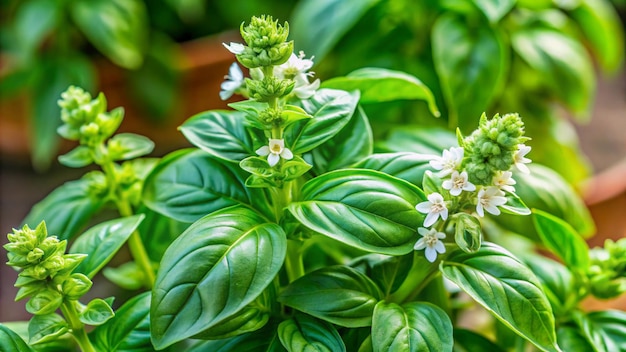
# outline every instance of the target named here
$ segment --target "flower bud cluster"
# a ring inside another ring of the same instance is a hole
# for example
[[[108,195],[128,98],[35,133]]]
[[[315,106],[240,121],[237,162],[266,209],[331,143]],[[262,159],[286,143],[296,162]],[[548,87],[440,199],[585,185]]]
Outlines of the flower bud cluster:
[[[61,109],[61,118],[64,124],[58,128],[57,132],[66,139],[73,140],[77,140],[84,145],[93,146],[103,141],[111,136],[118,128],[123,118],[123,110],[117,109],[110,112],[106,113],[107,103],[103,94],[92,100],[90,94],[82,89],[77,87],[71,86],[66,91],[61,94],[61,99],[57,102]]]
[[[7,264],[20,270],[15,286],[20,288],[15,300],[31,297],[26,307],[31,314],[48,314],[53,312],[62,304],[64,299],[76,300],[86,293],[90,288],[92,283],[90,279],[83,274],[71,273],[85,257],[85,255],[75,254],[65,254],[67,240],[60,241],[54,236],[48,237],[47,230],[43,221],[33,230],[27,224],[20,230],[13,229],[12,233],[6,234],[9,241],[4,247],[8,252],[8,260]]]
[[[589,280],[591,293],[595,296],[602,299],[609,299],[617,297],[626,291],[626,237],[615,242],[611,240],[606,240],[604,248],[595,248],[590,251],[591,263],[588,276]]]
[[[237,59],[247,68],[265,67],[279,65],[285,63],[293,51],[293,41],[287,42],[289,31],[289,27],[287,22],[282,26],[270,16],[262,16],[260,17],[252,17],[251,22],[246,26],[242,23],[240,30],[242,37],[247,44],[240,53],[237,54]]]

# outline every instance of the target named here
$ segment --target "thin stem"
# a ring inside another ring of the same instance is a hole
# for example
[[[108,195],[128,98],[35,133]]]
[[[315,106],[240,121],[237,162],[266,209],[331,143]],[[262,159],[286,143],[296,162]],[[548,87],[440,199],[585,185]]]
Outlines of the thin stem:
[[[287,254],[285,263],[285,267],[287,275],[290,283],[301,277],[304,276],[305,272],[302,257],[302,242],[297,240],[288,240]]]
[[[90,341],[84,328],[84,324],[80,321],[78,313],[74,305],[74,301],[65,301],[61,306],[61,310],[66,320],[70,324],[71,332],[74,338],[83,352],[96,352]]]
[[[155,275],[151,261],[141,239],[139,232],[134,230],[127,242],[132,256],[137,263],[142,269],[145,275],[145,282],[146,287],[151,289],[155,281]],[[120,200],[117,204],[120,214],[125,217],[133,215],[132,209],[126,200]]]

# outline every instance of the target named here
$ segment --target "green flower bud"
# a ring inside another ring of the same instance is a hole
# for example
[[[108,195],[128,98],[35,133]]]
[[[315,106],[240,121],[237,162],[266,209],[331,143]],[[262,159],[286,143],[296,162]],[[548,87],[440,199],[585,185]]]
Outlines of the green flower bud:
[[[279,126],[285,121],[282,117],[283,110],[278,107],[276,108],[268,108],[260,112],[258,116],[259,121],[263,124],[271,128],[271,126]]]
[[[87,181],[87,192],[91,197],[98,198],[102,198],[108,194],[109,190],[108,183],[106,177],[104,173],[100,171],[91,171],[82,177]]]
[[[57,291],[50,289],[45,289],[37,293],[27,302],[26,306],[26,310],[30,313],[34,315],[41,315],[53,313],[55,311],[60,307],[63,301],[63,297],[61,293]]]
[[[48,258],[40,264],[51,273],[51,276],[57,272],[63,269],[65,264],[65,261],[63,257],[59,255],[55,255]]]
[[[39,264],[27,267],[22,271],[20,275],[31,277],[38,280],[43,280],[47,279],[50,275],[50,270],[48,270],[43,263]]]
[[[85,92],[82,88],[74,86],[70,86],[66,91],[61,94],[61,98],[58,102],[58,104],[63,110],[70,111],[77,109],[91,101],[91,95],[87,92]]]
[[[246,26],[242,23],[240,29],[242,37],[247,45],[242,52],[237,54],[237,58],[241,64],[249,68],[275,66],[286,62],[293,52],[293,41],[286,42],[289,34],[289,26],[287,22],[282,26],[270,16],[262,16],[260,17],[252,17],[250,24]]]
[[[44,251],[43,250],[39,248],[36,248],[29,252],[26,258],[29,263],[37,263],[43,257],[44,253]]]
[[[73,300],[77,300],[81,297],[88,292],[92,285],[92,281],[88,277],[83,274],[78,273],[74,273],[64,280],[62,284],[62,292],[68,299]]]
[[[246,79],[246,85],[248,89],[250,97],[260,102],[267,102],[273,98],[278,98],[286,95],[290,93],[295,85],[294,81],[281,79],[273,76],[266,76],[262,81]]]

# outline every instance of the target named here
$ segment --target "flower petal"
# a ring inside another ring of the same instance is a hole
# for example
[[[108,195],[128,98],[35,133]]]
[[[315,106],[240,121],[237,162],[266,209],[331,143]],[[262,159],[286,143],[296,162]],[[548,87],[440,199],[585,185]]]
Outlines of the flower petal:
[[[272,167],[276,165],[279,161],[280,160],[280,156],[276,154],[272,153],[270,153],[267,160],[270,167]]]
[[[433,262],[436,260],[437,254],[436,250],[434,248],[428,247],[425,250],[425,256],[428,261],[432,263]]]
[[[256,150],[256,154],[260,156],[265,156],[269,154],[270,154],[269,146],[262,146],[262,147]]]

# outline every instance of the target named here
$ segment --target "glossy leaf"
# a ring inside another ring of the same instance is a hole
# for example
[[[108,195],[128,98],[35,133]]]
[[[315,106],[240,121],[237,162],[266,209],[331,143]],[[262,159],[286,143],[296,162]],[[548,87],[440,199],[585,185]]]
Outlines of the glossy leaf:
[[[276,328],[273,324],[263,329],[255,331],[251,333],[240,335],[227,339],[203,341],[193,345],[185,352],[204,352],[208,351],[215,352],[239,352],[244,351],[267,352],[287,352],[280,342],[276,332]]]
[[[407,152],[397,152],[395,153],[386,153],[374,154],[362,160],[354,165],[354,167],[374,170],[379,171],[404,180],[421,187],[424,174],[426,170],[432,169],[428,162],[436,156]]]
[[[183,222],[193,222],[206,215],[223,208],[238,204],[257,208],[265,214],[269,213],[268,206],[269,202],[263,191],[256,189],[249,189],[245,187],[245,180],[248,174],[237,165],[221,161],[200,150],[186,149],[171,153],[164,158],[147,178],[144,184],[144,191],[143,196],[144,202],[150,209]]]
[[[154,262],[160,262],[163,254],[169,245],[179,235],[189,226],[189,223],[181,222],[152,210],[144,205],[135,212],[144,214],[145,218],[140,225],[138,229],[149,257]]]
[[[248,156],[256,154],[253,148],[253,140],[246,128],[244,122],[244,113],[235,111],[216,110],[199,113],[193,116],[186,121],[179,128],[185,137],[193,144],[203,150],[220,159],[231,162],[238,162]]]
[[[80,145],[67,153],[58,157],[59,162],[67,167],[78,168],[84,167],[89,165],[93,163],[93,159],[91,155],[91,149],[86,146]]]
[[[484,243],[478,252],[470,254],[460,251],[453,252],[441,263],[440,267],[444,277],[452,281],[484,307],[506,326],[535,345],[543,351],[560,351],[556,343],[555,323],[551,307],[541,288],[540,284],[530,269],[501,247],[490,243]]]
[[[585,271],[589,266],[589,250],[587,244],[579,234],[566,222],[546,212],[539,210],[533,210],[533,217],[535,226],[543,243],[551,252],[555,254],[563,261],[565,265],[571,268],[576,268]]]
[[[365,275],[349,267],[336,265],[338,266],[330,266],[311,272],[291,283],[279,296],[278,301],[288,306],[337,325],[354,328],[371,325],[372,314],[376,304],[382,297],[382,293],[375,283]]]
[[[50,193],[41,201],[35,204],[22,223],[34,226],[43,220],[46,220],[46,226],[50,235],[56,235],[60,240],[69,239],[76,235],[88,221],[104,204],[103,200],[89,195],[89,182],[85,179],[78,179],[80,180],[70,181],[60,186]]]
[[[120,133],[114,135],[108,142],[108,146],[114,160],[127,160],[146,155],[152,152],[154,148],[154,143],[148,138],[141,135],[130,133]]]
[[[606,310],[602,311],[596,311],[588,313],[587,317],[602,335],[607,347],[607,351],[618,351],[622,352],[626,351],[626,312],[618,310]]]
[[[302,201],[289,204],[288,209],[297,220],[310,229],[359,249],[383,254],[396,255],[410,253],[417,238],[417,229],[423,220],[423,216],[415,210],[415,205],[424,200],[425,196],[421,190],[407,182],[373,170],[357,169],[345,169],[324,174],[306,183],[302,189]]]
[[[112,318],[115,314],[112,309],[109,303],[102,299],[97,298],[90,301],[87,305],[84,311],[80,314],[79,318],[81,322],[88,325],[97,326],[103,324]]]
[[[534,255],[525,256],[523,259],[526,264],[535,274],[541,282],[543,291],[550,302],[556,318],[572,313],[567,308],[568,298],[575,296],[576,292],[575,282],[571,271],[560,263],[554,260],[541,255],[534,254]]]
[[[80,253],[89,255],[79,265],[75,270],[75,272],[83,273],[92,279],[100,269],[106,265],[126,242],[130,236],[144,219],[142,214],[134,216],[106,221],[95,226],[89,229],[76,239],[70,248],[69,253]]]
[[[453,344],[452,325],[450,319],[442,309],[432,304],[424,302],[412,302],[401,305],[391,302],[381,301],[376,305],[372,320],[372,344],[374,352],[391,351],[405,352],[410,351],[452,351]]]
[[[496,94],[502,86],[508,70],[508,53],[498,33],[490,26],[470,27],[461,16],[448,12],[438,17],[432,29],[432,53],[436,71],[439,77],[449,112],[449,125],[453,127],[459,126],[463,132],[467,132],[473,130],[477,124],[480,116],[491,104]]]
[[[482,227],[478,218],[467,213],[459,213],[453,216],[453,222],[455,226],[455,241],[459,248],[468,253],[476,252],[480,248],[482,240]]]
[[[145,274],[140,266],[133,261],[131,261],[115,267],[105,267],[102,271],[103,276],[113,283],[121,288],[128,290],[137,290],[143,288],[146,281]]]
[[[277,330],[282,345],[289,351],[300,351],[339,352],[346,352],[346,347],[342,339],[334,326],[328,323],[306,315],[295,315],[295,316],[280,323]]]
[[[538,28],[519,30],[512,35],[512,45],[518,55],[527,62],[529,66],[540,73],[543,80],[551,90],[553,94],[580,118],[588,119],[591,106],[591,98],[595,89],[594,71],[591,60],[581,43],[559,32]]]
[[[367,117],[361,107],[357,105],[357,109],[346,126],[333,138],[316,148],[312,151],[313,159],[312,165],[317,175],[330,171],[346,167],[372,154],[373,148],[373,137],[371,128]]]
[[[109,320],[104,324],[99,326],[90,333],[90,339],[97,351],[139,352],[140,351],[154,351],[150,338],[149,313],[150,307],[150,292],[144,292],[132,298],[116,310],[114,317]]]
[[[514,193],[508,192],[509,191],[504,191],[507,202],[499,208],[504,212],[511,214],[520,215],[530,215],[531,211],[524,203],[521,198]]]
[[[396,291],[405,281],[413,264],[413,252],[402,256],[389,256],[373,253],[355,259],[350,264],[350,266],[364,273],[379,285],[386,296]]]
[[[278,225],[269,221],[250,209],[242,206],[234,206],[213,213],[200,219],[193,224],[171,244],[163,257],[153,290],[151,309],[151,327],[152,341],[158,350],[201,332],[224,321],[240,310],[257,297],[272,281],[282,266],[286,253],[286,235]]]
[[[20,336],[10,329],[4,325],[0,323],[0,350],[5,351],[25,352],[29,352],[34,351],[28,345]]]
[[[459,328],[454,328],[453,332],[454,338],[454,352],[471,352],[478,351],[501,352],[506,352],[506,350],[485,337],[473,331]]]
[[[411,152],[426,155],[430,155],[441,156],[444,149],[458,146],[457,137],[449,130],[436,127],[398,127],[391,130],[387,139],[384,141],[377,143],[377,148],[384,152]]]
[[[267,309],[251,304],[225,320],[214,326],[192,337],[196,339],[206,339],[213,340],[224,339],[246,333],[255,331],[263,327],[268,321],[270,317],[270,313]]]
[[[347,125],[355,111],[359,100],[359,92],[347,92],[339,90],[324,89],[320,89],[310,98],[299,102],[302,108],[309,114],[313,116],[313,118],[297,122],[293,124],[286,129],[284,138],[294,154],[301,154],[311,150],[322,144],[337,135],[342,128]]]
[[[361,92],[360,103],[362,104],[375,103],[398,100],[425,100],[431,113],[437,117],[440,115],[433,95],[429,88],[416,77],[406,73],[382,68],[375,68],[371,67],[356,70],[342,77],[335,77],[325,81],[322,85],[323,88],[328,88],[339,89],[347,91],[359,90]]]
[[[30,321],[28,326],[29,336],[29,344],[35,344],[53,340],[69,331],[69,327],[68,324],[63,317],[55,313],[33,316]]]
[[[146,9],[143,2],[136,0],[81,0],[73,3],[70,9],[73,20],[93,45],[103,54],[116,64],[127,69],[137,69],[143,63],[144,44],[147,40],[148,21]]]

